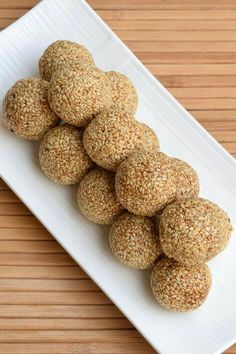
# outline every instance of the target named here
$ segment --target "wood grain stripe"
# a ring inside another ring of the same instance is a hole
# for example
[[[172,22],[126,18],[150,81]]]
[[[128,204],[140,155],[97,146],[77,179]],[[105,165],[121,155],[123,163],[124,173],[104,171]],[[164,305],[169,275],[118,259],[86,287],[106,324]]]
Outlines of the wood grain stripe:
[[[59,292],[55,291],[51,292],[39,292],[41,291],[33,292],[23,292],[25,291],[10,292],[4,291],[6,292],[0,292],[0,305],[42,305],[40,306],[47,305],[92,305],[90,306],[98,305],[110,305],[112,304],[110,300],[105,294],[100,291],[98,292],[82,292],[76,291],[72,292],[68,291]]]
[[[117,343],[117,342],[112,345],[109,343],[99,342],[82,343],[76,342],[70,343],[49,343],[44,341],[44,343],[12,343],[0,344],[0,354],[17,354],[21,353],[28,354],[73,354],[77,353],[82,354],[134,354],[155,354],[156,352],[146,343],[131,343],[127,342]],[[231,352],[230,354],[235,354]]]
[[[150,20],[154,20],[158,19],[165,20],[218,20],[232,20],[236,19],[236,11],[231,9],[205,9],[203,12],[202,9],[197,9],[189,10],[186,4],[186,9],[176,11],[171,9],[167,11],[168,10],[157,10],[153,9],[149,10],[145,9],[141,10],[139,9],[131,10],[127,10],[119,9],[118,11],[108,10],[102,10],[98,9],[97,12],[104,20],[109,20],[113,19],[118,20],[143,20],[141,19]]]
[[[82,318],[86,319],[99,318],[124,318],[123,314],[113,305],[90,305],[92,306],[84,305],[42,305],[44,306],[39,305],[35,306],[31,305],[0,305],[0,318],[57,318],[61,319],[74,318]]]
[[[11,319],[5,318],[0,320],[0,330],[16,330],[20,328],[24,328],[24,330],[82,330],[86,327],[87,330],[114,330],[121,329],[123,330],[132,328],[132,326],[127,319],[91,319],[67,319],[65,320],[60,318],[56,320],[51,318],[47,319],[36,318],[30,319]]]

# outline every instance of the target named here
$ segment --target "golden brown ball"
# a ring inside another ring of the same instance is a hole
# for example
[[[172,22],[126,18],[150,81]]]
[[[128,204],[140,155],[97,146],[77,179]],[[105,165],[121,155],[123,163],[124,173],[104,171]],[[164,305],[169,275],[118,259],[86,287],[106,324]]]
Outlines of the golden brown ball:
[[[80,181],[84,174],[94,165],[83,147],[82,140],[83,133],[81,129],[65,124],[52,129],[45,135],[40,145],[39,152],[39,161],[42,169],[47,176],[49,178],[53,181],[60,184],[74,184]]]
[[[73,69],[79,69],[84,66],[93,67],[94,65],[94,61],[91,54],[89,52],[83,45],[73,42],[66,40],[59,40],[52,43],[45,51],[41,57],[39,61],[39,69],[42,79],[49,81],[51,80],[52,73],[57,70],[60,70],[66,67]]]
[[[142,216],[151,216],[163,209],[168,204],[174,200],[176,193],[176,179],[169,159],[165,154],[155,151],[148,152],[144,151],[133,154],[125,160],[118,166],[115,183],[117,196],[120,202],[126,209],[135,214]]]
[[[31,78],[27,79],[23,79],[16,82],[8,91],[5,96],[3,103],[3,108],[5,123],[8,129],[19,137],[31,140],[40,140],[47,131],[59,123],[60,119],[51,109],[48,103],[48,98],[47,100],[49,84],[48,82],[37,78]]]
[[[171,158],[171,162],[177,176],[177,188],[176,199],[189,198],[198,196],[200,189],[199,179],[198,176],[196,172],[189,164],[182,160],[175,158]]]
[[[109,109],[112,103],[111,92],[109,81],[105,74],[99,69],[94,67],[89,69],[84,67],[79,70],[72,70],[65,67],[59,71],[55,71],[52,76],[49,88],[49,96],[48,94],[49,103],[53,111],[63,120],[68,123],[79,127],[87,125],[96,115],[107,109]]]
[[[167,206],[161,215],[159,227],[161,244],[164,252],[168,257],[173,258],[181,263],[190,265],[198,263],[204,263],[225,249],[229,241],[232,230],[232,227],[228,215],[217,205],[205,199],[199,198],[190,198],[177,201]]]
[[[172,259],[164,257],[157,262],[153,269],[151,277],[151,285],[154,296],[161,306],[174,311],[184,312],[193,310],[199,307],[206,299],[211,287],[211,274],[207,265],[203,264],[204,265],[187,266],[179,263]]]
[[[138,104],[138,96],[135,88],[130,80],[124,75],[118,72],[112,71],[106,73],[106,75],[109,79],[111,87],[112,97],[113,103],[113,107],[119,109],[128,113],[134,114],[136,112]]]
[[[138,269],[147,269],[153,266],[154,262],[161,253],[161,249],[159,240],[159,236],[154,223],[150,218],[146,217],[137,216],[128,212],[125,212],[115,220],[110,230],[109,239],[110,237],[110,246],[115,256],[125,265]]]
[[[115,189],[114,173],[98,168],[92,170],[87,174],[83,178],[80,183],[78,190],[77,198],[79,206],[81,211],[87,219],[96,223],[101,224],[105,224],[107,225],[113,222],[114,219],[120,214],[123,209],[116,196]]]
[[[103,168],[110,170],[115,171],[120,162],[133,153],[138,150],[155,148],[157,151],[159,148],[159,144],[158,139],[153,131],[145,125],[134,120],[132,115],[121,111],[111,110],[112,111],[104,112],[96,117],[88,126],[85,131],[83,141],[85,149],[93,161]]]
[[[157,152],[160,148],[159,140],[156,133],[155,133],[153,129],[146,124],[141,122],[137,122],[137,126],[139,137],[139,150],[144,150],[148,152],[152,151],[153,150]]]

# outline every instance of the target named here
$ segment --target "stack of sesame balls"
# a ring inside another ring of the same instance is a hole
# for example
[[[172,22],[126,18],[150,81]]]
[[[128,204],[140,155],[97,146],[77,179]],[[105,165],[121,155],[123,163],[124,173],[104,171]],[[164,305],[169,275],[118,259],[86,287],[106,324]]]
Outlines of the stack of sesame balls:
[[[119,261],[128,266],[138,269],[152,269],[151,286],[154,296],[163,307],[176,311],[188,311],[199,307],[207,297],[211,286],[211,274],[207,264],[210,259],[225,249],[229,241],[232,228],[229,217],[218,205],[199,197],[199,180],[196,171],[184,161],[170,157],[159,151],[159,140],[154,131],[145,124],[136,121],[134,116],[138,103],[137,92],[130,80],[124,75],[114,71],[104,72],[96,67],[92,56],[83,45],[64,40],[60,40],[53,43],[46,49],[39,61],[40,78],[30,78],[17,81],[6,94],[3,105],[6,125],[10,131],[23,138],[33,140],[40,140],[39,161],[42,169],[48,178],[57,183],[67,185],[78,184],[77,200],[80,210],[87,219],[99,224],[111,225],[109,236],[111,250]]]

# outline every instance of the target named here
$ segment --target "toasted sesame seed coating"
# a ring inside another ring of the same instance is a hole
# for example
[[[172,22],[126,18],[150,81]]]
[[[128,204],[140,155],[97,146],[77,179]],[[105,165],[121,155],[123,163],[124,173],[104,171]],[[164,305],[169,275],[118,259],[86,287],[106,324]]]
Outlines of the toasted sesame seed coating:
[[[165,154],[154,151],[149,152],[143,151],[134,154],[122,162],[117,169],[115,183],[117,196],[120,202],[126,209],[135,214],[143,216],[152,216],[174,200],[176,192],[176,181],[172,166],[169,161],[170,160]]]
[[[123,208],[117,199],[115,191],[115,183],[114,179],[115,177],[113,172],[108,171],[98,168],[91,170],[88,174],[84,176],[80,183],[78,190],[77,198],[80,209],[84,216],[95,223],[108,225],[120,214]]]
[[[80,181],[84,174],[91,168],[93,164],[85,150],[82,143],[82,137],[83,133],[81,129],[65,124],[50,130],[44,137],[40,145],[39,152],[39,159],[41,167],[45,174],[53,181],[60,184],[74,184]]]
[[[110,230],[109,236],[111,249],[115,256],[124,264],[130,267],[141,269],[147,269],[152,267],[157,257],[161,254],[161,250],[158,233],[155,227],[155,224],[150,218],[146,217],[137,216],[128,212],[125,212],[115,220]]]
[[[219,207],[215,204],[207,200],[200,198],[190,198],[177,201],[167,206],[161,215],[159,228],[160,232],[160,240],[164,253],[169,257],[173,258],[181,263],[190,265],[198,263],[203,263],[209,260],[225,249],[230,239],[232,228],[228,215]]]
[[[136,112],[138,104],[138,96],[135,88],[130,80],[124,75],[118,72],[112,71],[106,73],[106,74],[110,81],[112,93],[113,106],[120,109],[125,112],[133,114]]]
[[[177,175],[177,188],[176,199],[189,198],[198,196],[200,190],[199,179],[197,174],[195,170],[187,163],[186,162],[176,158],[171,158],[172,165]]]
[[[148,152],[152,150],[154,150],[159,151],[160,147],[159,140],[156,134],[153,130],[153,129],[148,126],[147,124],[139,122],[137,122],[140,132],[140,150],[144,150]]]
[[[162,257],[156,264],[153,269],[151,277],[151,285],[153,293],[157,301],[164,307],[173,311],[184,312],[193,310],[199,307],[206,299],[212,283],[210,270],[206,264],[198,264],[194,266],[186,266],[166,257]]]
[[[54,72],[51,79],[48,98],[49,98],[49,103],[53,111],[67,123],[80,127],[88,124],[94,117],[105,109],[109,109],[112,103],[111,94],[111,90],[109,80],[103,72],[97,68],[89,68],[85,67],[78,70],[73,70],[66,68]]]
[[[40,76],[45,80],[50,81],[53,72],[61,69],[66,66],[72,69],[79,69],[85,65],[90,67],[94,66],[94,61],[91,54],[89,52],[84,46],[77,43],[66,40],[58,40],[50,45],[45,51],[41,57],[39,61],[39,66]]]
[[[16,82],[8,91],[5,96],[3,103],[3,111],[6,125],[8,129],[19,137],[31,140],[40,140],[48,130],[58,124],[60,120],[50,107],[47,99],[49,84],[48,82],[37,78],[31,78],[27,79],[23,79]]]
[[[84,146],[90,158],[103,168],[114,171],[122,160],[135,149],[136,143],[136,123],[132,115],[124,112],[111,110],[102,113],[92,120],[92,121],[87,127],[84,134],[83,141]]]
[[[157,138],[151,129],[146,133],[147,128],[143,125],[134,120],[132,115],[118,110],[112,110],[104,112],[96,117],[88,126],[85,131],[83,140],[84,146],[91,159],[96,162],[100,166],[109,170],[115,171],[120,162],[130,155],[135,151],[142,149],[151,149],[152,143],[158,150],[159,146],[159,143]]]

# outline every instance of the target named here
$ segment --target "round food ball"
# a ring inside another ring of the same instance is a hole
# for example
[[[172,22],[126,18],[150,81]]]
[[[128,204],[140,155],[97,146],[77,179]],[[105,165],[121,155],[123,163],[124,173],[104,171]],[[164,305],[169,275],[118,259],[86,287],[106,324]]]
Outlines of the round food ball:
[[[199,307],[206,299],[212,284],[210,270],[206,264],[199,264],[190,267],[179,263],[172,259],[164,257],[157,262],[153,269],[151,277],[151,285],[153,293],[156,299],[160,304],[162,306],[170,310],[182,312],[193,310]]]
[[[39,66],[40,76],[45,80],[50,81],[53,72],[61,69],[66,66],[73,69],[80,69],[83,65],[91,67],[94,66],[94,61],[91,54],[89,52],[84,46],[77,43],[66,40],[58,40],[50,45],[45,51],[41,57],[39,61]]]
[[[7,92],[3,102],[3,110],[5,118],[5,122],[8,129],[19,137],[31,140],[40,140],[48,130],[58,124],[60,120],[50,107],[47,99],[49,84],[48,82],[37,78],[31,78],[27,79],[23,79],[16,82]]]
[[[181,263],[190,265],[198,263],[204,263],[225,249],[230,239],[232,228],[228,215],[217,205],[207,200],[200,198],[190,198],[177,201],[167,206],[161,215],[159,228],[160,232],[160,240],[164,252],[168,257],[173,258]]]
[[[83,146],[82,141],[83,131],[75,127],[65,124],[52,129],[45,135],[40,145],[39,152],[39,159],[41,167],[45,174],[53,181],[60,184],[74,184],[80,181],[84,174],[91,168],[93,164],[86,152]]]
[[[165,154],[155,151],[148,152],[144,151],[131,155],[119,165],[116,174],[115,184],[117,196],[120,202],[126,209],[135,214],[142,216],[151,216],[163,209],[168,204],[174,200],[176,192],[176,179],[169,159]]]
[[[95,223],[108,225],[120,214],[123,209],[116,196],[115,189],[114,173],[98,168],[96,168],[84,176],[79,186],[77,197],[78,202],[80,209],[84,216]]]
[[[53,73],[50,84],[48,97],[50,106],[55,113],[67,123],[80,127],[88,124],[94,117],[105,109],[109,109],[112,103],[111,94],[111,90],[108,78],[106,76],[102,71],[95,67],[93,68],[83,68],[79,70],[73,70],[66,68],[60,70]]]
[[[137,150],[149,148],[150,150],[150,145],[154,144],[157,150],[159,147],[157,136],[155,140],[150,131],[147,137],[144,133],[144,129],[142,125],[134,120],[132,115],[121,111],[112,110],[110,111],[104,112],[95,118],[88,126],[85,131],[83,140],[84,146],[91,159],[96,162],[100,166],[109,170],[115,171],[120,162]]]
[[[199,179],[197,174],[195,170],[187,163],[186,162],[176,158],[171,158],[172,165],[176,173],[177,177],[177,188],[176,199],[189,198],[198,196],[200,190]]]
[[[131,81],[124,75],[118,72],[112,71],[106,73],[106,75],[109,79],[111,85],[111,89],[113,104],[113,106],[124,111],[128,113],[134,114],[136,112],[138,104],[138,98],[136,90]]]
[[[115,220],[110,230],[109,236],[111,249],[115,256],[124,264],[130,267],[138,269],[147,269],[152,267],[157,257],[161,254],[161,250],[158,233],[155,227],[155,223],[150,218],[137,216],[128,212],[125,212]]]
[[[159,140],[156,134],[153,130],[153,129],[148,126],[147,124],[139,122],[137,122],[138,129],[140,132],[140,150],[144,150],[148,152],[152,150],[159,151],[160,147]]]

